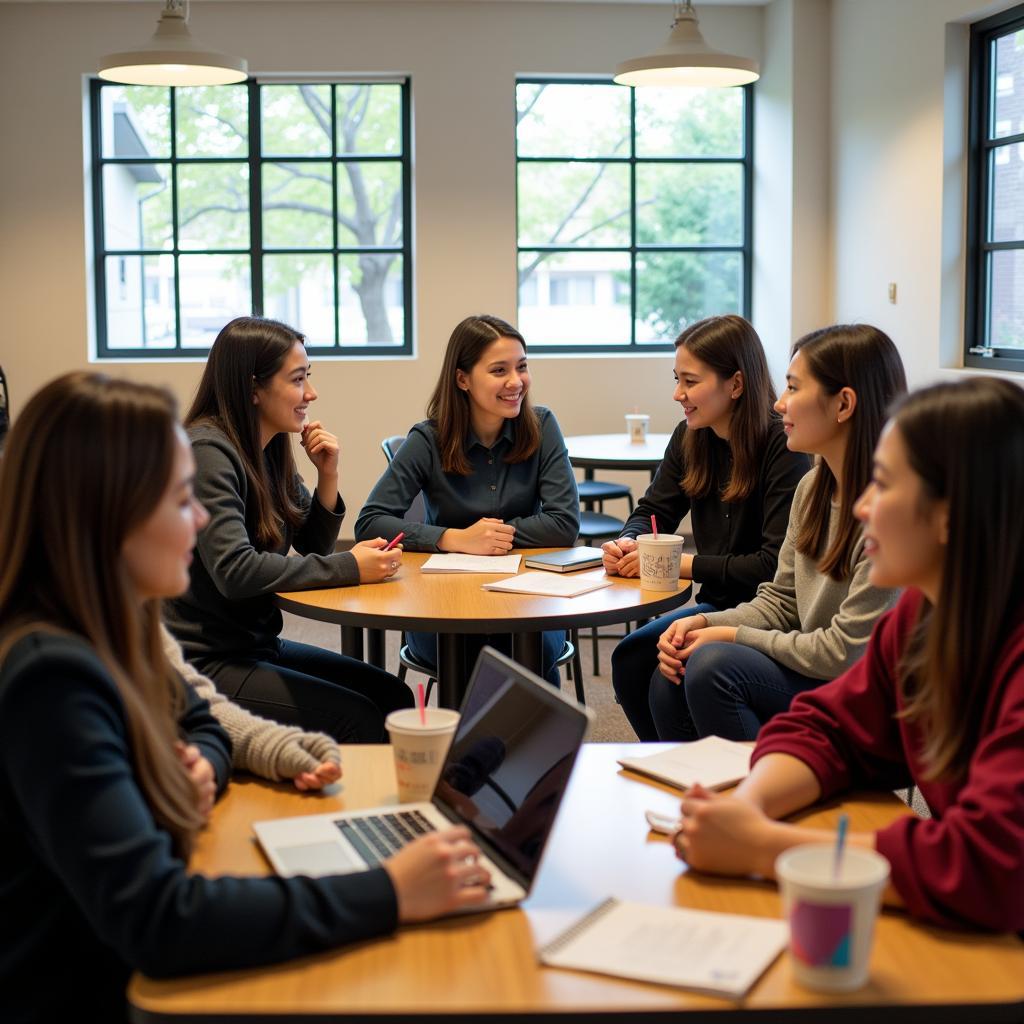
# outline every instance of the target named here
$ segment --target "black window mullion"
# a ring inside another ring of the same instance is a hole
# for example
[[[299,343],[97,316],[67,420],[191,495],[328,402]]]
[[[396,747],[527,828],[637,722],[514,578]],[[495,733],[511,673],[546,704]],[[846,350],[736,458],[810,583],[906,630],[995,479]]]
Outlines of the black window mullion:
[[[333,331],[334,345],[336,349],[341,347],[340,270],[338,215],[338,177],[339,171],[337,125],[337,84],[331,86],[331,124],[330,145],[332,157],[331,170],[332,195],[331,199],[332,221],[332,284],[334,309],[333,322]]]
[[[171,188],[172,254],[174,299],[173,304],[175,327],[175,352],[182,352],[182,342],[180,268],[179,205],[178,194],[177,124],[176,88],[169,88],[170,166]]]
[[[752,312],[752,283],[754,217],[753,213],[754,149],[754,92],[752,83],[742,87],[744,114],[743,143],[743,202],[744,206],[743,229],[743,247],[741,261],[743,279],[742,300],[744,317],[749,320]]]
[[[265,300],[263,283],[262,186],[262,88],[254,79],[250,79],[248,85],[248,140],[250,247],[250,285],[252,310],[259,315],[265,315]]]
[[[630,163],[629,186],[630,232],[630,346],[636,346],[637,298],[637,275],[636,271],[637,255],[637,219],[636,186],[637,163],[636,148],[636,108],[635,89],[631,88],[629,97],[630,135]]]

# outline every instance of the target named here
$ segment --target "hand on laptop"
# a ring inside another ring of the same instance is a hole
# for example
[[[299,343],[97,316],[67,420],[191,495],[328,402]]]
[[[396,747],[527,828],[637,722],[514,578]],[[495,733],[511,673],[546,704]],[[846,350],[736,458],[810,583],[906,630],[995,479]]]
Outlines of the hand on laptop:
[[[396,890],[399,919],[402,923],[427,920],[458,909],[484,902],[488,895],[490,874],[478,861],[480,850],[469,839],[469,830],[464,827],[457,827],[418,838],[383,863]]]

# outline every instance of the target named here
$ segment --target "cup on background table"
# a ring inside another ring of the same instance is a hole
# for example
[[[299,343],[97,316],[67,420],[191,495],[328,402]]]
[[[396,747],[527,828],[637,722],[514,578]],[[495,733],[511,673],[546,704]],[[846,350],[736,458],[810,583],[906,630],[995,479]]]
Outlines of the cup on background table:
[[[643,534],[636,538],[639,554],[641,589],[671,592],[677,591],[680,586],[680,562],[684,542],[682,536],[658,533],[660,534]]]
[[[638,444],[642,444],[646,442],[649,425],[650,416],[646,414],[626,414],[625,419],[630,443]]]
[[[430,801],[459,719],[459,712],[446,709],[427,707],[425,711],[425,724],[421,722],[419,710],[414,708],[393,711],[386,718],[385,723],[393,750],[399,803]]]
[[[790,950],[794,978],[799,984],[814,990],[830,992],[852,991],[868,981],[870,955],[875,923],[882,895],[890,874],[889,862],[874,850],[849,845],[843,853],[839,873],[835,873],[836,848],[832,843],[798,845],[782,853],[775,862],[775,869],[781,888],[785,916],[790,924]]]

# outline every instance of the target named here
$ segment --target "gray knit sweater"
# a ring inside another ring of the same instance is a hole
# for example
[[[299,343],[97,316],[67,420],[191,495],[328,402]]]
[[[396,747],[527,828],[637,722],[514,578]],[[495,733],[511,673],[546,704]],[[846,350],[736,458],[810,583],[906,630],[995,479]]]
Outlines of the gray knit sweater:
[[[788,668],[809,677],[825,680],[834,679],[856,662],[863,653],[877,618],[895,603],[898,590],[874,588],[868,581],[869,564],[863,552],[863,536],[859,536],[852,555],[850,576],[839,582],[817,571],[815,559],[796,551],[795,540],[801,529],[812,484],[818,471],[817,466],[804,477],[796,488],[785,539],[781,548],[774,580],[759,585],[754,599],[729,610],[706,614],[709,626],[738,626],[736,642],[758,650]],[[832,506],[827,543],[833,540],[838,527],[838,506]]]
[[[334,740],[325,734],[304,732],[297,727],[285,726],[250,713],[217,691],[212,681],[198,671],[185,660],[181,647],[163,625],[161,631],[164,651],[171,665],[195,691],[201,697],[209,702],[211,712],[231,739],[233,751],[232,762],[234,767],[274,781],[289,780],[303,772],[314,770],[321,763],[327,761],[341,764],[340,750]]]

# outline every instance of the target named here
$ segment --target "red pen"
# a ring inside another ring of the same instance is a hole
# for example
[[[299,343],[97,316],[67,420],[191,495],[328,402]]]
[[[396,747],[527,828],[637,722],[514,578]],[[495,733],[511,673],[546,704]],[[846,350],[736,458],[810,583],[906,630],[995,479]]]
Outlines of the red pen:
[[[389,542],[383,550],[388,551],[392,550],[395,546],[399,544],[404,537],[404,531],[401,531],[395,538]]]

